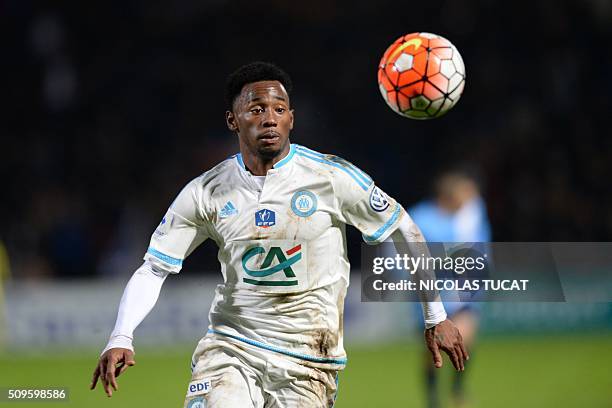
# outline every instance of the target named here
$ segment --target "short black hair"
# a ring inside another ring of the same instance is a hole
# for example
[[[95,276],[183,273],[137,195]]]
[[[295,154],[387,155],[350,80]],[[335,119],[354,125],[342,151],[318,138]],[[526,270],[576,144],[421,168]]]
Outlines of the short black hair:
[[[234,102],[237,97],[241,92],[244,85],[255,82],[270,80],[279,81],[284,87],[288,95],[292,89],[292,82],[290,77],[286,72],[276,65],[272,63],[260,61],[256,61],[242,66],[228,76],[226,84],[226,92],[225,96],[228,109],[232,110]]]

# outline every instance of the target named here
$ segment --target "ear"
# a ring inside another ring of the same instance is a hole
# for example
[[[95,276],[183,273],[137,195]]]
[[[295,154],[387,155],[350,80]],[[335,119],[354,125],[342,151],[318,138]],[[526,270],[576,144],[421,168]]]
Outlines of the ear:
[[[288,112],[290,112],[290,130],[294,129],[293,128],[294,122],[294,109],[292,109]]]
[[[235,116],[232,111],[226,111],[225,115],[226,121],[227,126],[230,131],[237,132],[239,131],[238,125]]]

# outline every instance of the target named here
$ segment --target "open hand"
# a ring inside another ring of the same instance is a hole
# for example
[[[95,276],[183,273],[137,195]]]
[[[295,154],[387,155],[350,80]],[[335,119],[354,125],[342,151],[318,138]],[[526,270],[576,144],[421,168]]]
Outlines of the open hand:
[[[448,355],[456,370],[462,372],[465,368],[465,361],[470,358],[465,348],[461,334],[455,325],[451,320],[447,319],[431,328],[425,330],[425,340],[428,348],[432,354],[434,364],[436,368],[441,368],[443,364],[443,360],[441,355],[440,350],[444,351]]]
[[[104,390],[109,397],[111,397],[113,392],[118,390],[118,385],[116,379],[122,373],[129,367],[135,365],[134,354],[131,350],[123,348],[113,348],[108,350],[101,356],[95,369],[90,387],[91,390],[95,389],[98,379],[102,382]]]

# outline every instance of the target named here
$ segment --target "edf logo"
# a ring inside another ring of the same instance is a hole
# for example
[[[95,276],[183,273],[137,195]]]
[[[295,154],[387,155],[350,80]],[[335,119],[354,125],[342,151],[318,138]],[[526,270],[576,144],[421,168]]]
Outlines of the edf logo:
[[[275,225],[275,212],[267,209],[263,209],[255,212],[255,223],[257,227],[266,228],[270,227]]]
[[[198,394],[207,393],[211,387],[211,383],[210,380],[204,380],[202,381],[196,382],[192,382],[189,386],[189,393],[192,395]]]

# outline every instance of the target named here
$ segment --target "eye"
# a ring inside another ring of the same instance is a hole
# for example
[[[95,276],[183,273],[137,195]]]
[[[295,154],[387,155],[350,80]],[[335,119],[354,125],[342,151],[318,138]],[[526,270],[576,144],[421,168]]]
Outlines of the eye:
[[[281,107],[277,107],[276,110],[277,113],[281,114],[285,112],[286,110],[285,108]]]
[[[263,113],[264,110],[260,107],[254,107],[250,109],[250,112],[254,114],[258,114]]]

